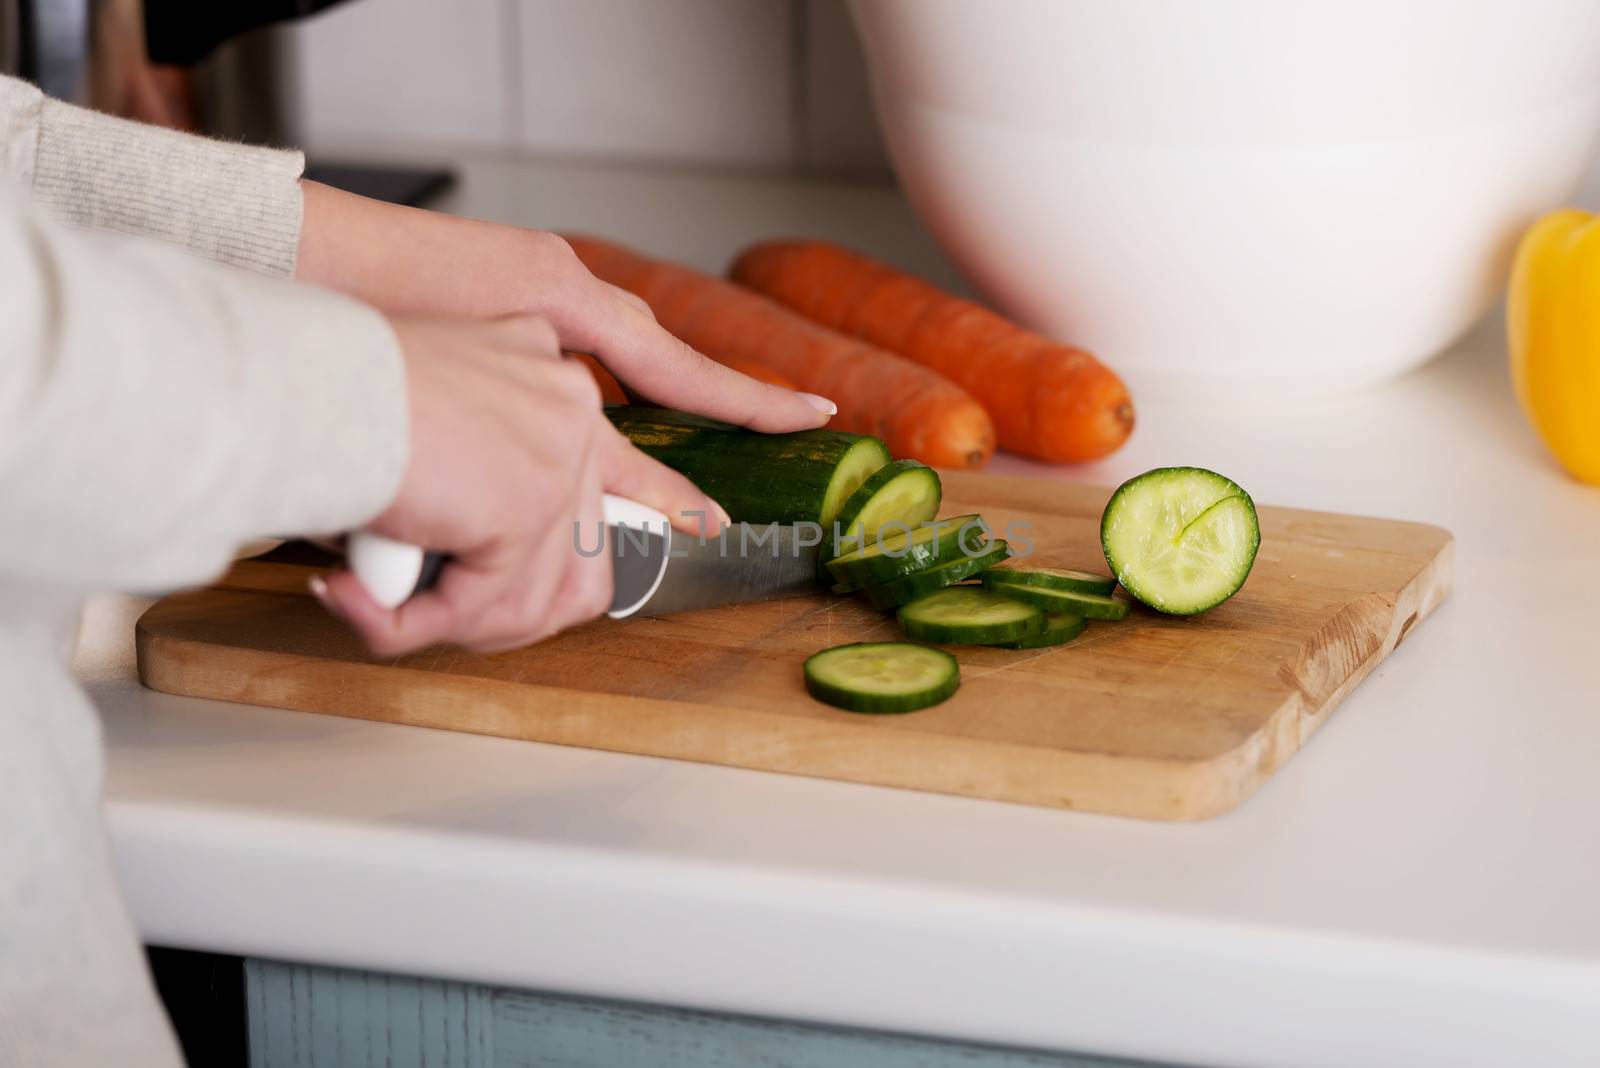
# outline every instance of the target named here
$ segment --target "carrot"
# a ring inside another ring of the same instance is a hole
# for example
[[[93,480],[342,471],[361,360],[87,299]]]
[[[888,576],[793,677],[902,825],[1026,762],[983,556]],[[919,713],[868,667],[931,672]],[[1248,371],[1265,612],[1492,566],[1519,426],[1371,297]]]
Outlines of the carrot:
[[[1086,352],[1030,332],[978,304],[945,293],[914,276],[831,243],[812,241],[773,241],[747,248],[729,269],[731,277],[822,324],[903,355],[945,375],[980,400],[992,416],[1002,447],[1051,462],[1089,461],[1110,454],[1126,440],[1134,426],[1134,408],[1127,389],[1118,376]]]
[[[649,304],[662,326],[708,357],[750,374],[754,365],[785,381],[777,383],[831,398],[840,408],[831,425],[839,429],[882,437],[893,455],[945,467],[977,467],[988,461],[995,447],[994,426],[987,412],[971,395],[936,371],[820,325],[747,288],[672,262],[652,260],[602,240],[568,235],[567,239],[592,273],[641,297]]]
[[[600,390],[603,404],[625,404],[630,403],[617,380],[592,356],[584,353],[572,353],[573,357],[586,366],[594,378]]]

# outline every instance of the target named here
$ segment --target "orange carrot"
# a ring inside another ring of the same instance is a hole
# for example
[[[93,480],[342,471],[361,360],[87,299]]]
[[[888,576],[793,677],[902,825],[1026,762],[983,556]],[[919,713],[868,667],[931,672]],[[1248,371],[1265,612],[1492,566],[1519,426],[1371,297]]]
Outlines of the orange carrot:
[[[779,383],[829,397],[840,409],[830,425],[839,429],[881,437],[893,455],[945,467],[978,467],[987,461],[995,448],[994,425],[980,403],[942,375],[908,359],[823,327],[748,289],[672,262],[650,260],[605,241],[568,235],[567,239],[592,273],[639,296],[649,304],[662,326],[708,357],[727,364],[754,364],[787,381]]]
[[[1002,447],[1051,462],[1088,461],[1107,455],[1125,442],[1134,425],[1134,408],[1127,389],[1118,376],[1086,352],[1030,332],[978,304],[946,294],[919,278],[831,243],[811,241],[774,241],[753,246],[738,256],[729,276],[818,322],[914,360],[949,377],[983,403],[993,418]]]

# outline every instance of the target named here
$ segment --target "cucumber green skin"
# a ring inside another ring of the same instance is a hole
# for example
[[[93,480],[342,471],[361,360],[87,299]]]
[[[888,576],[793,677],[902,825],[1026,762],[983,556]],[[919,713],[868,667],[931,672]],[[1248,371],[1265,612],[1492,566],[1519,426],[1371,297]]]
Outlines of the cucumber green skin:
[[[1047,614],[1044,630],[1039,634],[1012,642],[1004,643],[1004,647],[1010,649],[1027,649],[1047,647],[1065,644],[1080,635],[1086,626],[1086,618],[1080,615],[1061,613]]]
[[[915,460],[898,460],[887,463],[871,475],[842,505],[832,524],[833,530],[826,531],[822,551],[823,562],[840,554],[835,549],[835,536],[849,533],[851,527],[877,494],[892,481],[911,471],[926,472],[922,477],[931,478],[936,493],[932,513],[907,521],[914,525],[937,515],[939,500],[942,496],[942,484],[936,471]],[[847,544],[847,550],[856,546]]]
[[[1024,639],[1042,632],[1045,628],[1045,612],[1038,610],[1024,618],[1009,622],[980,624],[942,623],[908,618],[906,612],[917,603],[913,602],[900,608],[899,619],[907,636],[918,640],[953,645],[997,645]]]
[[[807,658],[803,669],[806,689],[817,700],[851,712],[874,714],[894,714],[914,711],[940,703],[955,693],[960,683],[958,663],[953,656],[941,650],[927,650],[944,656],[949,662],[949,676],[936,687],[914,693],[896,695],[863,693],[840,686],[834,685],[814,676],[811,666],[812,660],[842,646],[836,646]],[[851,643],[851,644],[892,646],[909,644],[896,642]]]
[[[998,569],[990,578],[996,583],[1010,583],[1101,595],[1108,595],[1116,588],[1117,580],[1111,577],[1092,576],[1087,573],[1080,573],[1083,577],[1060,575],[1026,567]]]
[[[1000,596],[1038,607],[1047,612],[1081,615],[1090,619],[1117,621],[1126,618],[1130,610],[1128,602],[1099,595],[1049,589],[1013,583],[995,583],[985,574],[985,587]]]
[[[875,609],[889,610],[979,574],[1009,557],[1011,553],[1005,539],[993,539],[983,554],[972,557],[961,557],[887,583],[870,585],[863,589]]]
[[[1101,535],[1102,550],[1113,573],[1123,587],[1134,599],[1160,613],[1175,616],[1190,616],[1202,613],[1230,599],[1243,585],[1252,569],[1260,543],[1259,519],[1252,497],[1234,481],[1212,470],[1190,466],[1153,469],[1126,481],[1113,493],[1102,516]],[[1249,559],[1239,573],[1237,582],[1222,596],[1205,604],[1178,610],[1159,607],[1152,603],[1148,593],[1141,594],[1138,581],[1113,559],[1109,546],[1110,520],[1120,497],[1144,478],[1170,474],[1195,473],[1214,478],[1232,487],[1248,508],[1255,535],[1251,548]]]
[[[886,464],[890,455],[878,440],[826,428],[785,434],[763,434],[672,410],[610,405],[604,411],[615,427],[643,452],[687,477],[723,507],[732,521],[762,524],[822,523],[823,502],[836,469],[849,450],[864,440],[876,442]]]
[[[858,587],[889,582],[938,565],[962,554],[961,541],[970,542],[987,532],[987,525],[977,515],[964,515],[940,522],[942,527],[936,539],[912,546],[902,555],[894,557],[881,553],[863,558],[847,554],[829,561],[826,566],[833,579],[840,583]],[[960,537],[964,530],[966,534],[965,540]]]

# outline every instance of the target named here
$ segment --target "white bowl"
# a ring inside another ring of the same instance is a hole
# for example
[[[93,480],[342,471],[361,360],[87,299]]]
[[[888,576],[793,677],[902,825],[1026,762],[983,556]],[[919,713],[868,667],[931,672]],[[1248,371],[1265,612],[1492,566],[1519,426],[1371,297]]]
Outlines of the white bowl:
[[[1402,372],[1441,350],[1497,297],[1518,232],[1576,190],[1600,135],[1600,0],[851,0],[894,164],[912,202],[949,254],[989,299],[1045,333],[1085,346],[1127,377],[1137,395],[1344,390]]]

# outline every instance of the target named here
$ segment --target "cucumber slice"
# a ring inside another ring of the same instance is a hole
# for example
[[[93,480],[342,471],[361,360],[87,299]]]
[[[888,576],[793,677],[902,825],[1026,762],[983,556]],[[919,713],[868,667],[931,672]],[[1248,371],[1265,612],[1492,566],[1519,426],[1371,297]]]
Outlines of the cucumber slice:
[[[1013,583],[1104,595],[1109,595],[1116,587],[1116,579],[1086,571],[1037,566],[999,568],[987,577],[995,583]]]
[[[867,713],[903,713],[927,707],[947,699],[959,687],[959,667],[954,657],[942,650],[904,642],[875,642],[840,645],[812,655],[803,663],[806,690],[820,701],[849,711]]]
[[[963,555],[930,568],[887,583],[866,586],[865,591],[874,608],[888,610],[917,599],[981,573],[1012,555],[1004,538],[989,541],[987,550],[978,556],[968,557]]]
[[[825,559],[875,541],[886,523],[902,523],[914,529],[937,515],[942,493],[940,478],[934,470],[914,460],[899,460],[885,465],[869,476],[844,502],[826,535]]]
[[[1091,619],[1118,621],[1126,618],[1130,610],[1128,602],[1103,595],[1010,583],[991,583],[985,574],[985,587],[997,595],[1035,606],[1047,612],[1081,615]]]
[[[681,412],[648,407],[607,406],[606,417],[640,450],[691,479],[698,487],[723,506],[733,521],[759,524],[812,522],[828,531],[841,506],[868,477],[891,460],[886,448],[879,439],[825,429],[783,434],[763,434]]]
[[[1044,630],[1038,634],[1003,644],[1006,649],[1027,649],[1053,646],[1063,644],[1077,637],[1085,628],[1087,620],[1083,616],[1063,613],[1047,614]]]
[[[1102,518],[1101,537],[1106,558],[1119,582],[1133,597],[1159,612],[1176,615],[1193,615],[1222,603],[1239,590],[1250,572],[1260,543],[1259,523],[1252,499],[1238,484],[1214,472],[1197,468],[1160,468],[1124,483],[1113,495]]]
[[[969,514],[937,521],[906,531],[893,528],[879,539],[868,538],[868,544],[827,561],[826,568],[836,581],[860,586],[887,582],[937,565],[958,555],[981,555],[986,543],[987,528],[980,516]]]
[[[1044,614],[1040,609],[990,592],[976,586],[956,586],[943,589],[900,607],[898,616],[908,636],[921,640],[950,644],[993,645],[1022,639],[1044,630]]]

